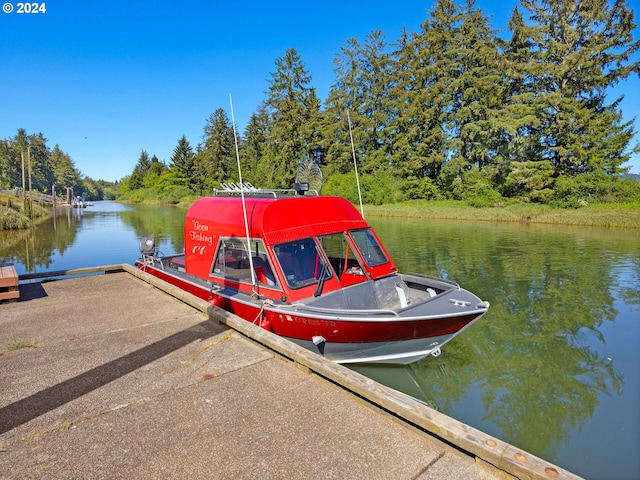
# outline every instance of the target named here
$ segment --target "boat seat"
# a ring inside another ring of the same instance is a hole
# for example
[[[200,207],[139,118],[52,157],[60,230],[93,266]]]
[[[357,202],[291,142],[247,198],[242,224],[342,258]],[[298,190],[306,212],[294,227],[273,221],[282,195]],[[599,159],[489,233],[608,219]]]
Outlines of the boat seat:
[[[256,279],[259,283],[267,285],[276,285],[275,278],[271,269],[269,265],[263,258],[258,256],[259,257],[252,257],[253,268],[256,275]]]

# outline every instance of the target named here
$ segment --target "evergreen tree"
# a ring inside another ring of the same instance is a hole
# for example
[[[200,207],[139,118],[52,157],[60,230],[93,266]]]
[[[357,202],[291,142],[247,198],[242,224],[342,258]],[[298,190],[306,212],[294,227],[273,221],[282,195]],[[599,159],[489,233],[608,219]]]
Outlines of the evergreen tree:
[[[290,188],[295,178],[297,166],[300,160],[310,157],[317,161],[322,151],[318,138],[320,102],[315,93],[315,89],[310,86],[311,78],[298,52],[290,47],[283,57],[276,59],[276,71],[272,72],[266,104],[270,119],[268,144],[260,164],[260,169],[268,186],[276,188]]]
[[[387,149],[388,141],[387,134],[390,121],[390,107],[389,103],[391,79],[390,80],[391,61],[384,35],[380,30],[376,30],[367,36],[361,52],[361,69],[358,81],[360,102],[355,111],[355,118],[352,118],[355,145],[360,150],[359,161],[362,165],[361,170],[365,173],[378,174],[388,169]]]
[[[330,166],[329,172],[335,171],[345,173],[353,170],[353,158],[351,146],[351,134],[362,173],[379,174],[387,169],[388,159],[388,128],[390,124],[390,75],[392,63],[384,35],[379,29],[367,35],[364,45],[354,38],[349,39],[334,60],[337,78],[330,91],[323,119],[324,148],[327,152],[327,162]],[[347,116],[351,119],[352,131],[350,136]]]
[[[336,173],[344,174],[353,170],[353,160],[348,122],[348,116],[358,119],[360,105],[362,101],[362,93],[360,87],[360,78],[362,70],[362,63],[361,46],[357,39],[351,37],[341,49],[334,59],[336,79],[329,92],[326,102],[326,107],[321,117],[323,135],[322,144],[326,153],[325,162],[327,176]],[[358,146],[359,151],[362,146],[361,142]]]
[[[28,147],[25,152],[25,174],[27,177],[26,187],[29,188],[29,180],[31,183],[31,189],[43,192],[49,191],[55,180],[52,168],[50,162],[50,151],[47,145],[47,140],[42,133],[28,135]],[[29,176],[29,169],[32,171]]]
[[[245,129],[244,138],[240,152],[243,171],[243,180],[250,183],[259,188],[267,186],[265,181],[266,175],[261,170],[261,159],[266,157],[266,152],[269,133],[269,125],[270,121],[268,112],[263,102],[258,108],[257,112],[252,114]]]
[[[170,164],[169,169],[175,173],[175,178],[182,184],[192,188],[195,183],[195,179],[193,178],[194,166],[194,161],[195,155],[190,144],[184,135],[179,140],[177,145],[170,160]]]
[[[627,149],[634,132],[632,122],[623,123],[618,99],[608,105],[606,97],[606,89],[634,72],[638,73],[640,63],[631,61],[631,57],[640,47],[640,40],[634,42],[632,33],[635,28],[634,15],[622,0],[521,0],[523,8],[529,13],[530,24],[519,27],[531,45],[532,61],[523,67],[528,81],[536,93],[534,103],[541,130],[539,140],[543,149],[544,158],[552,162],[556,176],[565,174],[570,176],[599,169],[612,174],[619,173],[621,165],[628,160]]]
[[[500,73],[498,52],[495,34],[490,28],[487,19],[481,10],[475,8],[475,0],[467,0],[462,16],[462,21],[455,35],[455,47],[450,51],[452,83],[452,108],[448,120],[452,133],[452,153],[462,159],[467,166],[472,165],[480,169],[491,164],[494,156],[496,145],[494,141],[497,131],[493,120],[502,106],[502,80]]]
[[[503,79],[496,37],[483,12],[475,7],[475,0],[467,0],[463,8],[456,17],[460,18],[459,26],[454,25],[452,46],[447,53],[449,70],[450,92],[448,96],[452,102],[443,115],[449,138],[447,154],[449,158],[445,164],[439,177],[441,186],[447,194],[456,198],[485,197],[490,196],[493,189],[492,183],[498,171],[494,163],[500,143],[500,130],[495,118],[503,107],[502,101]]]
[[[0,186],[7,188],[20,187],[22,184],[20,153],[16,147],[14,138],[0,141]]]
[[[533,45],[525,33],[525,22],[517,7],[512,13],[508,26],[511,33],[511,38],[502,43],[502,59],[504,63],[502,70],[504,78],[503,102],[504,108],[496,114],[495,121],[501,133],[500,138],[501,142],[497,151],[497,163],[500,171],[500,175],[503,179],[510,172],[510,164],[515,162],[534,161],[543,158],[540,152],[540,140],[541,130],[534,103],[536,96],[536,85],[528,80],[526,73],[526,67],[532,62],[533,54]]]
[[[143,149],[137,163],[131,175],[128,180],[129,188],[130,190],[134,190],[139,189],[143,187],[144,179],[149,169],[151,163],[149,159],[148,153]]]
[[[197,187],[201,193],[209,193],[219,186],[221,182],[237,179],[237,173],[233,129],[226,113],[222,108],[218,108],[211,114],[204,129],[204,144],[195,156],[193,169]]]
[[[144,176],[143,185],[146,188],[153,188],[163,172],[167,170],[166,165],[162,162],[160,162],[156,155],[153,155],[149,164],[149,166]]]
[[[76,169],[70,157],[60,149],[59,145],[56,145],[50,155],[50,162],[53,168],[54,182],[59,189],[73,188],[75,193],[84,191],[83,184],[81,177],[81,173]]]
[[[462,19],[461,14],[452,0],[437,0],[418,33],[402,37],[395,58],[393,97],[393,138],[392,162],[394,174],[402,180],[401,186],[407,198],[427,198],[434,195],[434,181],[440,178],[444,165],[452,156],[453,147],[452,142],[454,132],[449,117],[455,106],[453,84],[456,55],[456,37]]]

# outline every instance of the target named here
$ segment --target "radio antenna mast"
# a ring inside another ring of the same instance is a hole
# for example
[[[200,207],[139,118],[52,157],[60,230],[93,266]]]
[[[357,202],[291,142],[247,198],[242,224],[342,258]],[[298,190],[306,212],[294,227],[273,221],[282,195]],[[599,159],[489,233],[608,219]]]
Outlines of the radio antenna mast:
[[[247,248],[247,252],[249,260],[253,290],[253,293],[256,294],[255,287],[256,289],[256,275],[254,270],[250,239],[248,222],[244,192],[244,187],[241,170],[239,151],[235,122],[231,92],[229,95],[233,132],[234,136],[235,148],[239,178],[239,182],[242,206],[243,208],[244,223],[246,236]]]
[[[364,213],[360,185],[358,172],[357,165],[356,156],[353,138],[352,132],[352,128],[349,111],[347,111],[348,122],[351,144],[353,159],[356,178],[357,187],[361,214],[364,220]]]

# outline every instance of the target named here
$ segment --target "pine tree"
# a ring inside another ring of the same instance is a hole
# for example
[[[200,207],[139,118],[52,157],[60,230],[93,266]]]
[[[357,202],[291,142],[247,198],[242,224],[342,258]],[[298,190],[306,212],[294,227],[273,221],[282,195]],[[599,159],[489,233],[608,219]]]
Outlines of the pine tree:
[[[184,135],[179,140],[177,145],[170,160],[170,171],[174,172],[178,182],[191,188],[193,188],[195,181],[193,176],[194,172],[194,160],[195,156],[192,147]]]
[[[268,144],[260,164],[260,170],[264,175],[267,186],[277,188],[291,188],[299,161],[309,157],[315,160],[321,149],[317,135],[319,124],[319,110],[320,102],[315,93],[315,89],[310,86],[311,77],[297,51],[292,48],[287,50],[284,56],[276,59],[276,71],[272,72],[266,104],[270,119]]]
[[[129,178],[129,189],[134,190],[139,189],[143,187],[144,179],[150,166],[150,160],[148,154],[145,150],[142,150],[138,162]]]
[[[218,188],[221,182],[234,180],[238,178],[236,165],[233,128],[226,113],[222,108],[218,108],[210,116],[204,129],[204,144],[196,154],[194,161],[194,171],[197,187],[201,193],[210,193],[213,189]]]
[[[378,174],[387,169],[388,159],[388,128],[390,124],[390,75],[392,63],[384,35],[380,30],[374,30],[362,45],[356,38],[349,39],[334,60],[337,79],[329,93],[323,119],[324,144],[327,151],[327,162],[330,166],[329,170],[344,173],[353,170],[351,142],[348,126],[348,117],[350,117],[355,150],[363,173]]]
[[[53,169],[54,181],[60,191],[60,189],[73,188],[75,192],[81,192],[83,189],[83,184],[80,172],[75,167],[69,155],[63,152],[58,145],[56,145],[50,155],[50,162]]]
[[[322,114],[323,147],[326,152],[325,163],[327,176],[337,173],[344,174],[353,170],[353,161],[348,122],[348,117],[353,118],[354,122],[359,120],[359,107],[362,101],[359,81],[362,70],[361,45],[357,39],[351,37],[341,49],[334,59],[336,79],[332,85],[326,101],[326,106]],[[354,141],[360,150],[363,144]],[[355,137],[360,138],[356,132]]]
[[[536,114],[534,103],[536,96],[536,85],[528,80],[526,73],[527,66],[531,64],[533,57],[533,44],[527,37],[525,30],[525,22],[519,10],[515,8],[510,18],[508,26],[512,34],[510,39],[504,42],[502,46],[502,58],[504,65],[502,72],[504,76],[503,104],[504,108],[496,116],[496,121],[502,132],[502,142],[498,152],[499,162],[504,169],[504,173],[508,173],[509,163],[514,162],[532,161],[541,158],[539,150],[540,123]]]
[[[6,188],[20,187],[22,182],[21,171],[21,165],[20,152],[16,147],[14,138],[0,141],[0,185]]]
[[[257,112],[252,114],[245,129],[244,138],[240,152],[243,171],[243,180],[252,184],[257,187],[261,188],[266,186],[265,180],[266,176],[260,170],[260,161],[265,155],[268,140],[269,130],[269,115],[263,102],[258,108]]]
[[[409,198],[429,198],[436,194],[434,181],[441,178],[443,168],[452,155],[453,147],[452,142],[454,130],[449,122],[449,116],[456,104],[453,89],[453,74],[456,47],[456,36],[462,20],[461,14],[452,0],[437,0],[421,27],[420,32],[402,38],[394,57],[395,63],[393,94],[393,109],[392,164],[394,174],[401,179],[405,196]]]
[[[612,174],[619,173],[620,167],[628,158],[626,151],[633,134],[633,122],[622,123],[622,114],[618,109],[619,99],[607,104],[606,88],[634,73],[638,73],[640,62],[631,61],[631,57],[640,47],[640,40],[633,42],[634,16],[622,0],[521,0],[523,8],[529,12],[530,25],[521,26],[521,30],[531,44],[532,62],[524,68],[528,83],[537,91],[534,103],[541,130],[540,140],[544,158],[552,161],[556,176],[565,174],[571,176],[600,169]]]
[[[496,146],[494,139],[498,130],[493,120],[502,106],[502,78],[500,74],[497,44],[495,34],[488,25],[488,20],[481,10],[475,8],[475,0],[467,0],[461,17],[462,21],[455,35],[455,46],[450,51],[452,83],[451,88],[453,105],[447,121],[452,135],[452,154],[461,158],[466,166],[474,166],[480,169],[491,164],[494,156]]]
[[[448,96],[451,102],[443,116],[448,134],[448,158],[438,178],[441,188],[450,196],[492,203],[489,198],[499,200],[500,196],[495,190],[493,183],[499,171],[497,164],[501,130],[496,118],[503,107],[502,103],[504,86],[497,38],[482,10],[475,8],[475,0],[467,0],[460,13],[459,26],[454,26],[452,46],[447,53],[449,61],[450,92]]]
[[[387,169],[388,131],[391,116],[390,111],[390,91],[391,81],[390,77],[391,67],[391,61],[384,35],[379,29],[368,35],[362,49],[361,55],[362,59],[359,80],[361,101],[355,112],[357,114],[354,120],[354,140],[361,152],[359,159],[364,173],[379,174]]]
[[[160,177],[167,169],[166,165],[162,162],[160,162],[156,155],[153,155],[149,164],[149,166],[144,176],[143,185],[146,188],[154,188]]]

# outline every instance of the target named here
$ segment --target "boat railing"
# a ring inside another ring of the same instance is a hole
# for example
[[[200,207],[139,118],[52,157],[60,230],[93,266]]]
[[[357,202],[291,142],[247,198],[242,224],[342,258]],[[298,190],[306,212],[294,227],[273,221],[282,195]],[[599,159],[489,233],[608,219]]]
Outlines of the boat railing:
[[[318,196],[319,194],[317,190],[311,189],[308,188],[308,184],[295,184],[293,189],[267,189],[254,187],[250,182],[229,182],[227,183],[221,183],[221,189],[214,189],[214,196],[229,195],[236,195],[263,196],[276,198],[284,196],[301,196],[307,194]]]
[[[439,283],[443,283],[454,287],[459,290],[461,289],[460,285],[457,282],[447,279],[426,274],[414,272],[408,272],[403,276],[411,276],[425,279],[434,281]]]
[[[341,312],[351,315],[367,315],[378,316],[391,315],[397,317],[401,316],[395,311],[390,309],[342,309]],[[329,308],[310,306],[303,303],[293,303],[291,304],[278,304],[279,308],[287,307],[292,308],[304,308],[306,311],[327,314],[328,313],[335,315],[336,313],[335,308]]]

